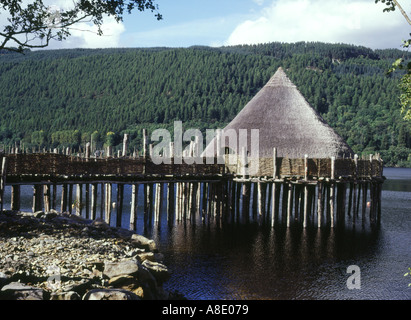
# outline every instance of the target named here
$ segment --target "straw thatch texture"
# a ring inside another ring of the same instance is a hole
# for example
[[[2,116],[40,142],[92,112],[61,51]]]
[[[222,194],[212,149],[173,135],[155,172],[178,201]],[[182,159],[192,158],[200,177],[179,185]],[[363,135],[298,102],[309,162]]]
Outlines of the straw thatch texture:
[[[251,129],[259,129],[259,154],[250,156],[273,157],[273,147],[277,147],[278,157],[301,158],[306,154],[311,158],[346,157],[353,156],[353,152],[343,139],[336,133],[308,103],[293,83],[288,78],[282,68],[279,68],[273,77],[227,126],[224,130],[235,129],[238,137],[239,129],[246,129],[248,134],[247,151],[252,153],[251,134]],[[205,154],[210,155],[211,145],[206,148]],[[239,154],[241,151],[241,147],[236,146]],[[216,151],[216,138],[213,142]]]

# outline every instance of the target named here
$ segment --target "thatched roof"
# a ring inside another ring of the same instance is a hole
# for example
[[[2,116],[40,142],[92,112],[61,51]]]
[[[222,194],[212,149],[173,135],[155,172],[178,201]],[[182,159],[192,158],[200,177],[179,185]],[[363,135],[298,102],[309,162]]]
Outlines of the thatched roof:
[[[239,129],[247,129],[248,135],[247,151],[251,151],[250,136],[251,129],[259,129],[259,157],[273,157],[273,147],[277,148],[278,157],[301,158],[306,154],[311,158],[346,157],[352,156],[353,152],[346,143],[324,120],[309,104],[280,67],[271,79],[228,125],[224,129],[225,133],[228,129],[235,129],[238,135]]]

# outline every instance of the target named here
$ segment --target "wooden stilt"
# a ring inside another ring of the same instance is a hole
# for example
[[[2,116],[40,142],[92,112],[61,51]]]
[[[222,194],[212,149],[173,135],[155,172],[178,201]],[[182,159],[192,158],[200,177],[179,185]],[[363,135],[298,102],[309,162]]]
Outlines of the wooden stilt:
[[[11,188],[11,210],[16,211],[20,210],[20,185],[13,185]]]
[[[82,186],[81,184],[77,184],[76,187],[76,198],[75,213],[76,215],[81,216],[82,202]]]
[[[288,190],[287,209],[287,227],[290,227],[291,214],[292,208],[292,197],[293,187],[291,183],[288,183]]]
[[[207,209],[208,188],[208,183],[203,183],[202,192],[202,208],[201,212],[202,216],[202,221],[204,222],[206,221]],[[232,205],[232,197],[230,197],[231,201],[231,207]]]
[[[253,184],[253,204],[252,209],[253,221],[255,221],[257,220],[258,210],[258,184],[259,183],[255,182]]]
[[[63,185],[61,187],[61,197],[60,208],[60,212],[62,212],[62,213],[67,211],[67,183],[63,183]]]
[[[4,199],[4,193],[6,182],[7,161],[7,158],[3,156],[2,161],[1,171],[0,178],[0,211],[3,211]]]
[[[123,204],[124,188],[124,184],[117,183],[117,200],[116,223],[116,227],[120,227],[122,226],[122,222]]]
[[[91,183],[91,203],[90,205],[91,209],[90,214],[91,212],[91,220],[95,220],[96,219],[97,203],[97,184],[93,183],[92,185]]]
[[[90,218],[90,186],[87,182],[85,185],[85,218],[88,219]]]
[[[50,188],[51,187],[47,184],[46,183],[43,187],[44,206],[44,211],[46,212],[50,212],[51,206]]]
[[[133,231],[136,231],[137,227],[137,216],[138,198],[139,184],[132,184],[131,204],[130,217],[129,229]]]
[[[174,220],[175,210],[175,188],[174,186],[175,184],[171,182],[172,183],[168,183],[167,191],[167,208],[168,216],[167,214],[168,220],[169,225],[170,223],[171,225]]]
[[[363,195],[362,212],[362,222],[364,225],[365,221],[365,217],[367,204],[367,193],[368,183],[366,182],[364,183],[363,184]]]
[[[244,183],[243,186],[243,197],[242,212],[243,220],[247,223],[249,222],[250,204],[250,183]]]
[[[318,228],[320,228],[321,227],[322,219],[323,206],[322,197],[323,182],[319,182],[318,185],[318,197],[317,214],[317,220]]]
[[[73,201],[73,184],[70,183],[68,187],[69,191],[68,189],[68,206],[69,214],[72,214],[74,206]]]
[[[240,222],[240,206],[241,192],[241,188],[242,186],[240,182],[236,182],[236,193],[235,197],[236,207],[236,221],[239,222]]]
[[[273,148],[273,174],[272,195],[271,218],[271,225],[273,228],[275,224],[276,214],[276,208],[277,204],[276,193],[276,189],[277,189],[275,181],[277,178],[277,148]]]
[[[41,211],[43,207],[42,201],[43,195],[43,189],[42,185],[34,185],[33,188],[33,206],[32,211],[34,212]]]
[[[100,200],[100,217],[102,220],[104,216],[105,206],[105,196],[104,187],[104,183],[101,183],[100,186],[101,199]]]
[[[56,208],[57,192],[57,185],[58,184],[54,183],[50,186],[52,186],[51,197],[51,209],[55,210]]]
[[[112,195],[112,186],[110,183],[106,183],[105,188],[105,193],[106,191],[105,198],[105,221],[109,226],[111,222],[111,213],[112,207],[111,203]]]

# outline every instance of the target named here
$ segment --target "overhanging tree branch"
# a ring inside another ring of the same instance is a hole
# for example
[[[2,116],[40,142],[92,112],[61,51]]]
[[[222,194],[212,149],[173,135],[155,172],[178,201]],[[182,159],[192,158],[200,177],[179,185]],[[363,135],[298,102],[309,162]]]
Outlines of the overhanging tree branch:
[[[117,22],[122,21],[125,9],[130,14],[135,8],[139,11],[149,10],[154,13],[158,20],[162,20],[162,16],[158,11],[158,7],[153,0],[73,0],[73,7],[65,10],[54,10],[44,5],[42,0],[35,0],[23,7],[23,0],[1,0],[0,5],[0,14],[4,11],[8,16],[8,25],[4,26],[3,31],[0,31],[0,49],[22,52],[27,48],[43,48],[48,46],[51,40],[63,41],[70,36],[70,30],[74,30],[74,25],[80,22],[92,22],[97,28],[97,34],[102,36],[102,26],[104,16],[113,16]],[[7,44],[18,45],[16,48]],[[41,40],[41,44],[35,41]]]

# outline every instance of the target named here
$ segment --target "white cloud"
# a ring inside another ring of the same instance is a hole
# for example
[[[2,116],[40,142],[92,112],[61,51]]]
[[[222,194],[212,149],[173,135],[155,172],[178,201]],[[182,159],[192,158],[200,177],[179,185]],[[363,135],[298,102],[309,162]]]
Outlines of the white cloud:
[[[131,32],[123,37],[124,46],[149,47],[163,46],[176,47],[174,46],[185,47],[195,45],[201,45],[220,46],[224,44],[224,41],[232,31],[232,26],[236,24],[232,20],[240,21],[237,16],[232,16],[200,19],[167,25],[163,27],[135,32]]]
[[[261,6],[262,5],[263,5],[265,0],[252,0],[253,2]]]
[[[123,22],[117,23],[113,17],[105,16],[103,19],[103,24],[101,27],[103,33],[102,37],[97,34],[97,27],[91,22],[82,22],[75,24],[70,32],[72,35],[63,41],[51,41],[48,47],[49,49],[70,48],[97,48],[118,47],[120,43],[120,37],[126,31]],[[73,5],[71,1],[61,0],[46,0],[42,2],[51,8],[51,10],[65,10],[70,9]],[[3,27],[8,24],[7,18],[8,14],[4,12],[0,12],[0,29],[3,30]],[[35,40],[30,44],[40,44],[40,40]],[[30,1],[24,0],[22,6],[24,7]],[[6,45],[11,46],[16,44],[10,43]]]
[[[51,44],[50,48],[98,48],[119,47],[121,34],[125,31],[125,27],[123,23],[117,23],[113,17],[105,17],[104,22],[101,28],[103,33],[101,36],[97,34],[97,27],[91,23],[84,22],[76,24],[74,28],[70,31],[71,35],[68,39],[62,42],[55,42]]]
[[[383,13],[384,6],[375,4],[372,0],[340,0],[336,1],[322,0],[283,0],[281,1],[273,1],[270,5],[263,8],[258,18],[247,20],[238,25],[228,38],[226,45],[264,43],[276,41],[285,42],[308,41],[316,41],[336,43],[348,43],[367,46],[373,48],[399,47],[402,41],[409,33],[409,26],[399,12]]]

